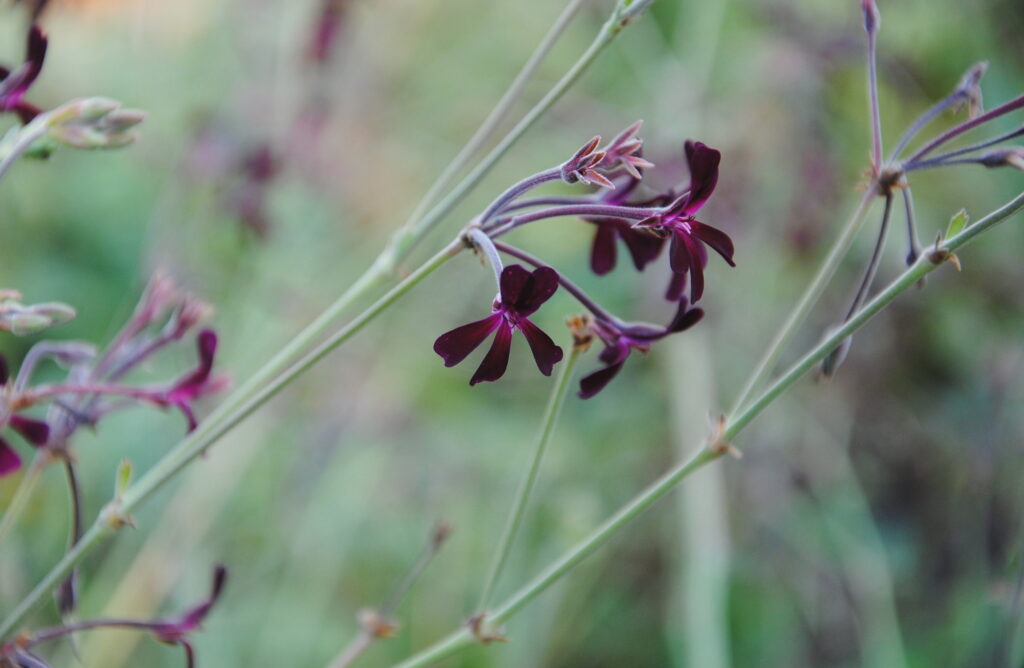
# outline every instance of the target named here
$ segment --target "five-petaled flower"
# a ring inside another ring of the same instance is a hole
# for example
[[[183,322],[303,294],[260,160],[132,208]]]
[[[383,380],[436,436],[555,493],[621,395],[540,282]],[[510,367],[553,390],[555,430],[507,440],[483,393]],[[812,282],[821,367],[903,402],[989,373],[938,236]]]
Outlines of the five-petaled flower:
[[[35,447],[40,447],[45,445],[49,439],[50,429],[46,422],[14,414],[8,416],[4,422],[17,432],[29,443]],[[5,439],[0,437],[0,477],[12,473],[21,467],[21,458]],[[0,355],[0,393],[6,394],[8,375],[6,361]],[[7,410],[1,407],[0,410]]]
[[[707,260],[707,253],[701,242],[717,251],[733,267],[733,242],[724,232],[696,220],[694,216],[710,197],[717,183],[721,153],[700,142],[686,141],[685,151],[691,177],[690,189],[658,214],[638,223],[637,227],[653,229],[664,234],[671,234],[670,261],[674,274],[666,295],[668,299],[675,301],[682,297],[687,273],[691,274],[691,287],[690,298],[694,303],[701,298],[704,290],[703,270]]]
[[[647,352],[653,343],[671,334],[684,331],[698,323],[704,315],[703,309],[690,307],[686,298],[682,297],[679,302],[676,314],[670,323],[664,327],[645,324],[616,324],[595,318],[589,327],[605,346],[599,357],[604,366],[581,379],[579,396],[584,399],[592,397],[602,390],[619,372],[632,351],[636,350]]]
[[[513,332],[518,329],[525,337],[532,351],[539,370],[545,375],[550,375],[554,365],[562,359],[563,351],[548,335],[530,321],[529,316],[553,295],[558,287],[559,279],[556,270],[542,266],[531,273],[519,264],[504,267],[500,276],[500,293],[493,303],[493,313],[486,318],[454,329],[442,335],[435,341],[434,350],[444,361],[447,368],[460,363],[489,336],[497,330],[491,347],[470,381],[471,386],[479,382],[499,380],[507,368]]]
[[[23,124],[27,124],[41,111],[23,99],[25,94],[41,72],[47,48],[47,38],[37,26],[32,25],[28,33],[25,64],[13,72],[4,67],[0,67],[0,111],[11,111],[17,114]]]

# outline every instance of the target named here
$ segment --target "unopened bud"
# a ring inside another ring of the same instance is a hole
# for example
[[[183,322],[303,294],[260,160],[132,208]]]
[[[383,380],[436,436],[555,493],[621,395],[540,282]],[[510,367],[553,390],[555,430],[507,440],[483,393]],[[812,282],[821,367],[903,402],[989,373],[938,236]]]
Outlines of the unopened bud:
[[[1008,166],[1024,171],[1024,147],[1013,146],[997,149],[980,156],[979,163],[988,168],[995,168]]]
[[[123,146],[134,141],[137,137],[129,130],[144,119],[145,115],[141,111],[130,109],[122,109],[120,103],[106,98],[90,98],[71,102],[48,115],[49,135],[53,140],[78,148],[90,149],[113,148]]]
[[[869,33],[875,33],[880,27],[880,13],[874,0],[861,0],[861,5],[864,16],[864,20],[865,30]]]

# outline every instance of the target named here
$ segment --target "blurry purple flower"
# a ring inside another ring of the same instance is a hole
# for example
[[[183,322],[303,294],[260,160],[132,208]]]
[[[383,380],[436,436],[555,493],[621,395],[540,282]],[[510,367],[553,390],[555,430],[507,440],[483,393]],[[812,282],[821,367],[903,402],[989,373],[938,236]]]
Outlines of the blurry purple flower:
[[[690,189],[658,215],[640,222],[636,226],[651,228],[671,235],[670,262],[674,275],[665,298],[675,301],[682,297],[687,273],[692,276],[691,300],[696,303],[702,296],[704,289],[703,269],[707,261],[707,253],[702,243],[708,245],[720,254],[730,266],[734,266],[732,241],[726,234],[717,229],[696,220],[694,216],[711,196],[717,183],[721,153],[700,142],[687,141],[684,146],[691,176]]]
[[[545,375],[550,375],[554,365],[562,359],[563,351],[549,336],[530,321],[528,317],[553,295],[558,287],[558,273],[552,268],[542,267],[530,272],[519,264],[506,266],[500,275],[500,294],[493,304],[493,313],[486,318],[457,328],[442,335],[435,341],[434,350],[444,361],[447,368],[461,362],[489,336],[497,330],[492,346],[470,381],[471,386],[479,382],[499,380],[507,368],[513,332],[517,329],[523,333],[532,351],[539,370]]]
[[[664,238],[645,230],[635,228],[632,221],[618,218],[598,217],[587,217],[583,219],[597,226],[591,253],[591,267],[596,275],[605,275],[616,266],[616,240],[620,238],[625,243],[637,270],[642,271],[648,263],[657,258],[664,244]],[[605,194],[600,203],[615,206],[627,206],[626,202],[640,182],[639,177],[630,176],[628,182]],[[648,206],[656,203],[652,201],[643,204]]]
[[[344,11],[343,0],[323,0],[321,7],[316,18],[307,48],[307,58],[312,62],[322,64],[329,61],[335,48],[343,26]]]
[[[242,159],[240,181],[231,196],[231,203],[242,224],[251,230],[260,238],[266,237],[270,227],[270,220],[266,210],[267,197],[269,186],[280,171],[280,160],[268,144],[261,144],[250,150]]]
[[[49,439],[50,431],[49,425],[45,422],[15,414],[8,417],[7,424],[18,433],[29,443],[35,447],[40,447],[46,444]],[[12,473],[21,467],[21,458],[5,439],[0,436],[0,477]],[[6,386],[8,379],[8,370],[5,359],[0,355],[0,386]]]
[[[604,150],[605,155],[599,166],[606,170],[611,170],[620,165],[635,179],[641,179],[640,169],[651,168],[655,165],[645,159],[639,154],[644,142],[635,137],[642,125],[643,121],[637,121],[616,136]]]
[[[14,72],[0,66],[0,111],[12,111],[17,114],[23,124],[27,124],[41,112],[38,108],[24,101],[23,97],[39,75],[43,65],[47,48],[47,38],[37,26],[32,25],[28,34],[25,63]]]
[[[591,328],[595,335],[604,343],[605,347],[599,356],[600,361],[606,365],[581,379],[579,396],[584,399],[592,397],[602,390],[619,372],[632,351],[637,350],[646,352],[653,343],[671,334],[684,331],[698,323],[704,315],[703,309],[689,307],[687,299],[683,297],[679,302],[677,313],[668,326],[664,327],[643,324],[620,326],[597,319],[593,321]]]
[[[160,406],[175,406],[183,413],[188,421],[190,431],[194,430],[198,424],[191,404],[199,398],[221,390],[227,381],[221,377],[210,378],[218,341],[216,333],[209,329],[201,330],[197,338],[197,347],[199,355],[199,366],[175,383],[169,390],[154,394],[149,398]]]
[[[563,181],[570,184],[581,183],[595,185],[614,190],[614,184],[602,174],[598,170],[606,155],[604,151],[596,151],[601,141],[601,136],[595,136],[575,153],[571,158],[560,166],[560,174]]]
[[[186,654],[187,666],[191,668],[194,664],[194,650],[187,639],[187,635],[200,629],[203,621],[219,598],[226,582],[227,571],[224,566],[218,565],[215,569],[213,577],[210,595],[203,601],[187,611],[177,619],[154,622],[149,626],[157,640],[165,643],[182,646]]]

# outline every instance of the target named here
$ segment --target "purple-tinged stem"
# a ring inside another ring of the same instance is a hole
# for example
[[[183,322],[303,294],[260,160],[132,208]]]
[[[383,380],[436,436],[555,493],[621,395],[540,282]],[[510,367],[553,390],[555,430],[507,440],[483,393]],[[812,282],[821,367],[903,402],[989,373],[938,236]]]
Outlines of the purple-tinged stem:
[[[908,251],[905,260],[906,266],[911,266],[916,261],[920,254],[920,248],[917,236],[912,194],[909,186],[900,189],[904,204],[907,229],[907,235]]]
[[[864,12],[867,37],[868,80],[870,104],[872,142],[872,166],[876,175],[880,173],[882,166],[882,143],[881,124],[878,93],[876,47],[876,37],[879,25],[877,8],[873,0],[863,0],[862,7]]]
[[[528,177],[510,187],[489,205],[480,217],[481,224],[485,224],[494,216],[503,210],[504,206],[521,195],[545,183],[561,179],[561,169],[553,168]]]
[[[475,248],[483,254],[493,271],[499,292],[501,288],[501,276],[503,269],[503,265],[499,254],[492,241],[488,235],[478,228],[473,228],[467,233]]]
[[[505,213],[540,206],[559,206],[594,203],[598,201],[590,196],[538,196],[540,197],[524,198],[510,203],[502,209],[500,213]]]
[[[972,119],[964,122],[948,130],[937,137],[920,149],[905,162],[907,166],[916,162],[939,146],[972,129],[989,121],[1024,107],[1024,94]]]
[[[942,156],[931,159],[904,165],[903,172],[909,172],[942,167],[964,165],[978,165],[991,168],[993,165],[987,162],[987,158],[983,156],[947,159]]]
[[[101,628],[120,628],[150,631],[160,622],[145,622],[136,620],[120,619],[96,619],[42,630],[31,635],[20,643],[22,647],[27,648],[71,634]]]
[[[82,493],[74,463],[70,458],[64,456],[63,461],[68,485],[71,519],[68,544],[68,550],[72,550],[81,538],[84,528]],[[77,577],[77,570],[73,570],[61,584],[58,588],[57,593],[58,609],[62,616],[73,612],[77,603],[76,581]]]
[[[926,161],[917,164],[924,164],[931,165],[935,163],[944,162],[950,159],[996,145],[1005,141],[1024,135],[1024,124],[1020,127],[991,139],[980,142],[936,156]],[[913,163],[904,166],[905,169],[914,167]]]
[[[895,161],[899,155],[922,129],[943,113],[955,105],[964,95],[963,91],[957,90],[935,104],[916,119],[904,133],[890,155],[889,162]]]
[[[601,307],[581,289],[558,271],[559,282],[566,291],[579,301],[581,305],[598,318],[620,326],[626,326],[624,322]],[[499,242],[494,242],[494,246],[500,251],[510,256],[515,257],[535,267],[551,266],[539,259],[515,247]]]
[[[601,217],[633,220],[640,221],[653,216],[661,212],[660,208],[650,208],[619,206],[603,204],[578,204],[574,205],[552,207],[514,217],[501,227],[492,227],[486,230],[492,238],[502,235],[514,229],[539,220],[558,217]]]
[[[42,399],[68,394],[77,395],[107,395],[124,396],[136,399],[144,399],[148,400],[152,398],[153,390],[101,383],[76,385],[70,384],[45,385],[36,387],[22,395],[19,401],[26,405],[30,405]]]

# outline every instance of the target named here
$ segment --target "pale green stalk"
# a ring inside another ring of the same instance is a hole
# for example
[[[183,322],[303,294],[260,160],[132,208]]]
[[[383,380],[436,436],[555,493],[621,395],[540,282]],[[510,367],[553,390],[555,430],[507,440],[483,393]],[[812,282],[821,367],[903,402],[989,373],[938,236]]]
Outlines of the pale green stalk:
[[[455,240],[412,274],[393,288],[348,324],[310,351],[280,375],[266,384],[251,396],[234,402],[230,412],[213,426],[207,421],[185,439],[180,442],[142,477],[125,491],[122,497],[111,502],[80,540],[9,615],[0,626],[0,638],[8,637],[29,613],[93,549],[116,530],[132,511],[155,493],[176,474],[226,433],[329,353],[346,341],[413,287],[465,247],[461,240]]]
[[[42,450],[37,453],[29,467],[23,475],[9,505],[0,521],[0,546],[15,525],[27,506],[28,501],[36,487],[46,466],[49,462],[49,454]]]
[[[865,193],[853,214],[834,243],[814,278],[808,285],[751,373],[730,410],[730,416],[735,415],[745,407],[745,403],[771,370],[786,344],[799,326],[805,319],[829,283],[849,249],[866,216],[870,204],[876,193],[875,189],[872,185]]]
[[[571,0],[542,40],[488,116],[465,145],[437,178],[417,205],[406,224],[412,225],[422,217],[444,189],[450,186],[457,174],[465,168],[472,156],[476,154],[506,117],[545,57],[564,32],[583,4],[584,0]]]
[[[710,441],[699,445],[693,455],[664,474],[622,507],[607,520],[497,608],[487,620],[495,626],[506,621],[601,546],[624,527],[663,497],[690,474],[729,452],[728,443],[781,394],[823,359],[841,341],[852,334],[901,294],[911,288],[922,278],[943,264],[929,259],[933,252],[940,254],[952,253],[1024,207],[1024,191],[1005,205],[924,254],[840,327],[831,333],[795,363],[755,400],[734,417],[728,419]],[[398,668],[414,668],[431,664],[474,644],[475,639],[469,628],[462,628],[398,665]]]
[[[508,558],[513,543],[523,520],[526,505],[535,483],[543,456],[568,393],[573,370],[581,352],[580,347],[574,344],[568,358],[562,365],[558,378],[552,389],[542,420],[535,447],[528,466],[521,479],[503,531],[477,605],[477,613],[484,613],[489,604],[495,587]]]

